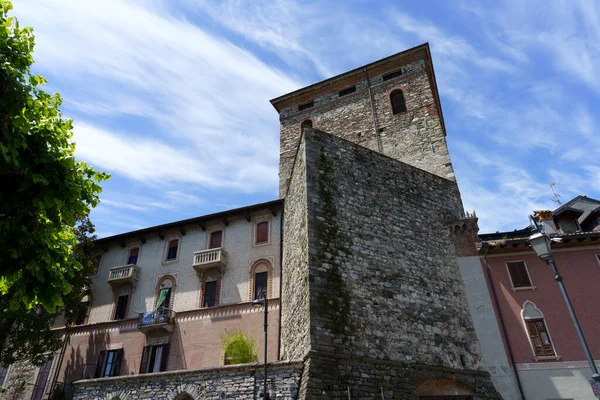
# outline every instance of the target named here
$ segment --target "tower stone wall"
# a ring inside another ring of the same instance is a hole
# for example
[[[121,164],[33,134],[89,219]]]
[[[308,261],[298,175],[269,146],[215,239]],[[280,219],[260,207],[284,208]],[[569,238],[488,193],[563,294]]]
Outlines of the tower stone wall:
[[[343,139],[311,128],[304,128],[291,174],[290,186],[286,194],[284,223],[282,323],[281,334],[282,355],[284,359],[304,359],[305,363],[299,398],[348,398],[347,390],[359,398],[384,394],[385,398],[413,398],[420,395],[419,388],[432,380],[447,380],[478,398],[495,398],[496,394],[486,373],[480,371],[481,358],[464,292],[453,241],[445,221],[462,218],[463,211],[456,183]],[[309,334],[302,328],[302,324],[309,324]]]
[[[313,127],[345,139],[450,180],[454,180],[454,174],[447,148],[443,118],[428,46],[423,45],[286,95],[271,101],[280,115],[280,198],[284,195],[289,182],[290,174],[303,122],[310,120]],[[405,98],[407,111],[393,116],[389,93],[396,89],[402,90]],[[355,87],[355,92],[343,95],[343,90]],[[390,74],[398,75],[389,79]]]

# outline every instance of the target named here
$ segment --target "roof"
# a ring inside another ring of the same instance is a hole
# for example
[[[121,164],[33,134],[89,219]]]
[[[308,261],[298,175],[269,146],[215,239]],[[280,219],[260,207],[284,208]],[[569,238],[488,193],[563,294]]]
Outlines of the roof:
[[[271,201],[247,206],[183,220],[173,222],[154,226],[138,230],[98,239],[94,242],[98,246],[114,242],[122,242],[134,238],[141,238],[152,235],[159,235],[163,232],[172,229],[177,229],[184,230],[187,226],[196,225],[203,229],[206,223],[218,220],[224,221],[227,225],[229,219],[236,217],[243,217],[249,220],[251,213],[263,210],[270,210],[275,216],[278,211],[282,209],[284,201],[281,199]]]

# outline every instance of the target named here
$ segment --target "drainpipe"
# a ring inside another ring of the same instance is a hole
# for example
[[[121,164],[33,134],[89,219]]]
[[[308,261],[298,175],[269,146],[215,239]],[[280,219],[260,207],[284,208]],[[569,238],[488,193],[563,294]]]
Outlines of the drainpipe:
[[[67,343],[70,341],[70,336],[69,327],[65,325],[65,337],[62,348],[60,353],[58,362],[52,379],[51,386],[51,393],[53,393],[56,388],[58,378],[66,350]],[[66,382],[63,382],[63,388],[66,388]]]
[[[281,328],[282,306],[282,298],[283,268],[283,249],[284,219],[285,199],[282,205],[280,216],[280,255],[279,253],[280,260],[279,293],[279,311],[278,334],[277,361],[281,360]]]
[[[364,67],[363,70],[365,74],[370,102],[372,114],[373,126],[374,132],[377,142],[378,152],[382,154],[382,146],[378,128],[377,116],[373,97],[369,75],[366,67]]]
[[[517,383],[520,395],[522,400],[526,400],[526,399],[517,368],[516,367],[514,356],[512,348],[504,321],[501,311],[498,299],[493,280],[491,274],[489,265],[487,262],[488,248],[487,243],[484,242],[484,257],[483,259],[487,276],[490,283],[490,288],[492,293],[492,297],[495,305],[498,312],[498,316],[500,324],[505,341],[508,351],[513,370]]]

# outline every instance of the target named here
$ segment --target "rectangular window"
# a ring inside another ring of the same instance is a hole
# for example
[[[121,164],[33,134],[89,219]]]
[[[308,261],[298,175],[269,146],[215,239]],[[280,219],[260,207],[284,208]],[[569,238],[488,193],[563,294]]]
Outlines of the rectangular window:
[[[118,349],[114,350],[107,350],[101,351],[96,366],[95,378],[111,377],[120,375],[121,366],[124,352],[123,349]]]
[[[258,272],[260,273],[255,273],[254,282],[254,299],[257,299],[261,293],[265,294],[266,297],[267,293],[268,272]]]
[[[41,400],[43,396],[53,360],[53,358],[50,358],[40,367],[33,390],[31,400]]]
[[[166,371],[167,367],[169,344],[160,344],[162,345],[148,346],[144,347],[142,358],[140,365],[140,374]]]
[[[510,277],[514,288],[526,287],[530,287],[532,286],[528,272],[524,261],[516,261],[514,262],[506,262]]]
[[[269,240],[269,223],[270,222],[267,221],[259,223],[256,226],[256,244],[267,243]]]
[[[203,307],[212,307],[216,306],[216,297],[217,281],[211,281],[209,282],[205,282],[204,289],[204,302]]]
[[[75,325],[84,325],[86,322],[88,313],[89,305],[89,301],[85,302],[82,302],[81,308],[78,311],[77,317],[75,323]]]
[[[129,254],[127,262],[127,264],[132,264],[137,265],[138,257],[140,248],[138,247],[137,247],[129,250]]]
[[[388,80],[393,79],[402,75],[402,70],[400,70],[384,75],[383,77],[383,81],[387,81]]]
[[[166,259],[166,261],[175,260],[177,257],[178,246],[179,240],[176,239],[174,240],[169,241],[168,245],[168,249]]]
[[[311,101],[309,102],[301,105],[300,104],[298,108],[300,111],[305,110],[314,106],[314,101]]]
[[[5,383],[8,373],[8,367],[4,365],[0,364],[0,386],[6,386]]]
[[[210,234],[210,238],[209,249],[218,248],[222,247],[222,240],[223,232],[221,231],[215,231]]]
[[[356,92],[356,86],[353,86],[349,88],[343,90],[338,93],[339,97],[342,97],[350,94]]]
[[[126,314],[129,297],[129,295],[122,295],[118,297],[115,312],[114,320],[121,320],[126,318]]]
[[[534,319],[532,320],[525,320],[526,324],[528,333],[530,337],[534,350],[536,357],[551,356],[556,356],[556,354],[552,344],[546,327],[543,319]]]
[[[559,220],[559,224],[561,229],[563,233],[573,233],[578,231],[579,227],[577,221],[573,219],[567,218],[568,219],[563,219]]]

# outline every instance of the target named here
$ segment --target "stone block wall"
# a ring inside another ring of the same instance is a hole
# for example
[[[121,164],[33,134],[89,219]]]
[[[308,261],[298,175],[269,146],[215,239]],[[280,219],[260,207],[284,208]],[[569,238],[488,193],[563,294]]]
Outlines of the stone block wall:
[[[366,67],[369,77],[362,71],[345,74],[315,85],[315,89],[302,91],[298,95],[279,101],[273,101],[280,113],[280,197],[284,196],[293,163],[303,120],[311,120],[314,128],[330,133],[375,151],[381,148],[381,153],[450,180],[455,180],[445,138],[445,132],[430,59],[426,50],[410,54],[394,56],[392,60],[373,66]],[[393,89],[402,89],[408,111],[393,116],[389,95]],[[403,71],[400,76],[383,81],[383,75],[399,70]],[[355,85],[356,92],[343,96],[339,96],[339,91]],[[299,106],[310,100],[314,101],[314,106],[300,111]],[[378,129],[377,135],[374,130],[374,118]]]
[[[261,364],[245,364],[247,365],[231,366],[209,369],[177,371],[131,376],[88,380],[75,383],[76,389],[74,400],[118,399],[122,400],[145,399],[162,399],[169,400],[186,398],[181,395],[186,394],[197,400],[216,400],[221,398],[220,394],[224,392],[228,399],[251,400],[260,399],[263,386],[263,372]],[[297,395],[302,368],[302,362],[280,362],[269,364],[267,379],[269,392],[272,399],[296,399]]]
[[[444,220],[460,218],[463,212],[458,189],[455,183],[320,131],[305,128],[303,139],[298,151],[293,180],[300,179],[298,170],[306,169],[308,245],[308,266],[303,258],[305,254],[289,250],[293,242],[284,242],[284,294],[294,297],[299,288],[306,286],[298,269],[308,267],[310,300],[310,349],[373,359],[390,360],[459,368],[479,369],[481,361],[451,238]],[[294,335],[282,335],[282,344],[288,356],[301,354],[307,350],[299,332]],[[302,201],[287,197],[285,232],[293,229],[287,218],[303,207]],[[282,301],[282,322],[290,312],[289,305]]]

